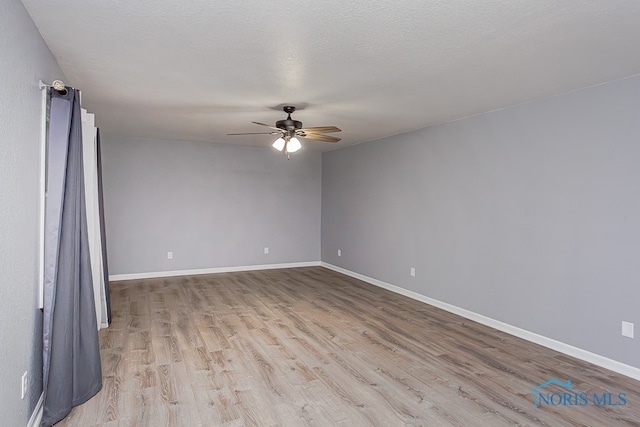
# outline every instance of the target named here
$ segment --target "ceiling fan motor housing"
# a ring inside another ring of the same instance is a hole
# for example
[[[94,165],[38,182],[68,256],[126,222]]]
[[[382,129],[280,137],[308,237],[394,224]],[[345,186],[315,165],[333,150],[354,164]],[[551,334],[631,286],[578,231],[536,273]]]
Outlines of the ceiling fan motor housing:
[[[277,121],[276,123],[276,127],[285,130],[294,130],[302,128],[302,122],[288,118],[286,119]]]
[[[283,109],[288,115],[287,119],[277,121],[276,126],[277,128],[289,131],[298,129],[302,128],[302,122],[292,119],[290,115],[292,113],[296,110],[294,106],[284,106]]]

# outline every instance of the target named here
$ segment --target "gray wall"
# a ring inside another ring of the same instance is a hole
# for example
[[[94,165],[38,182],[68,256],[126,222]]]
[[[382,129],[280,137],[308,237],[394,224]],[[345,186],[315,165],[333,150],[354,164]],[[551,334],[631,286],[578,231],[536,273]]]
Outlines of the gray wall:
[[[19,0],[3,0],[0,4],[0,79],[2,83],[2,93],[0,97],[0,326],[0,424],[7,426],[20,426],[26,424],[42,391],[42,323],[40,311],[37,307],[39,196],[39,159],[41,108],[41,94],[37,80],[51,81],[56,78],[65,78]],[[28,370],[30,378],[28,395],[20,401],[21,375]]]
[[[322,261],[327,262],[640,368],[640,340],[621,337],[621,319],[640,325],[640,77],[634,77],[486,114],[324,154],[322,194]],[[410,266],[416,267],[416,278],[409,277]]]
[[[106,223],[110,274],[138,273],[296,262],[320,261],[321,154],[304,149],[293,155],[291,160],[270,148],[204,143],[167,141],[104,136],[103,141],[103,158]],[[167,260],[167,251],[173,251],[174,259]],[[270,254],[265,256],[262,249],[269,246]]]

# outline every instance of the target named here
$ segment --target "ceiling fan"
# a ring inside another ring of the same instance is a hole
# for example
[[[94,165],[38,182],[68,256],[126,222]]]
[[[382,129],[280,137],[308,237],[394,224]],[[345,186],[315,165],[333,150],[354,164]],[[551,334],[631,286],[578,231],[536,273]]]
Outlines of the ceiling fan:
[[[297,137],[335,143],[342,139],[324,134],[342,131],[338,127],[332,126],[313,127],[303,128],[302,122],[292,119],[291,114],[297,109],[293,106],[284,106],[283,111],[288,114],[286,119],[277,121],[275,127],[259,122],[252,122],[252,123],[272,129],[271,131],[267,132],[239,133],[232,133],[227,135],[253,135],[262,134],[279,135],[279,138],[274,142],[272,146],[279,151],[284,151],[289,157],[289,153],[297,152],[302,146]]]

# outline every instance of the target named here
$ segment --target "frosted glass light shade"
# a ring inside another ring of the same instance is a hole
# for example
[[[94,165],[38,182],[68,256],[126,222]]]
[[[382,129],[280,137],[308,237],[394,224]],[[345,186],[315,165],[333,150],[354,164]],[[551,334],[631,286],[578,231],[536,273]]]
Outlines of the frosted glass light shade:
[[[300,142],[296,137],[292,137],[289,141],[287,145],[287,152],[292,153],[298,151],[302,147]]]
[[[274,148],[279,151],[282,151],[285,145],[285,141],[282,137],[280,138],[279,138],[272,144],[273,148]]]

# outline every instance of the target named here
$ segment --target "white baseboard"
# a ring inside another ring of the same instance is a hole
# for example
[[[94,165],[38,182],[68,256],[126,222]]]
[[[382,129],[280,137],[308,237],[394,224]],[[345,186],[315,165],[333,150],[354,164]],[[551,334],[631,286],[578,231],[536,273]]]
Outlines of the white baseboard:
[[[190,275],[196,275],[220,273],[248,271],[260,270],[292,268],[316,266],[321,266],[321,261],[311,261],[309,262],[302,262],[275,264],[255,265],[228,267],[222,267],[201,269],[181,270],[154,272],[123,274],[117,274],[108,276],[110,281],[117,281],[156,278],[181,276]]]
[[[447,303],[417,293],[346,269],[321,261],[321,266],[391,291],[442,309],[468,319],[551,349],[635,379],[640,381],[640,369],[588,351],[529,331]]]
[[[44,395],[44,391],[40,396],[38,401],[28,422],[27,427],[40,427],[41,421],[42,421],[43,411]]]

